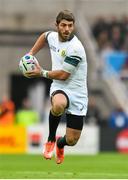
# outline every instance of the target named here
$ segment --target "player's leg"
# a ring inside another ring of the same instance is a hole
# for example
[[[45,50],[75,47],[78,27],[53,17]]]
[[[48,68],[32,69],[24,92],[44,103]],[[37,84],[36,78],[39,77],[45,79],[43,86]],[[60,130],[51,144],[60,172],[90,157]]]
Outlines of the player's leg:
[[[52,106],[49,114],[49,134],[47,143],[44,145],[44,149],[43,154],[46,159],[51,159],[51,157],[52,157],[55,144],[56,138],[55,140],[56,132],[57,128],[60,121],[61,116],[64,112],[66,107],[67,107],[68,103],[68,99],[66,95],[63,91],[57,90],[59,91],[56,91],[52,94],[51,101]]]
[[[56,146],[56,162],[59,164],[63,162],[64,158],[64,146],[66,145],[70,146],[74,146],[78,141],[80,137],[83,126],[83,116],[79,116],[75,115],[67,114],[67,122],[66,135],[63,137],[58,138]]]
[[[67,107],[67,100],[68,102],[67,98],[63,92],[63,94],[59,91],[57,92],[52,97],[52,105],[49,118],[49,134],[48,141],[55,141],[56,139],[55,140],[56,132],[57,128],[60,121],[61,116],[64,112],[66,107]]]

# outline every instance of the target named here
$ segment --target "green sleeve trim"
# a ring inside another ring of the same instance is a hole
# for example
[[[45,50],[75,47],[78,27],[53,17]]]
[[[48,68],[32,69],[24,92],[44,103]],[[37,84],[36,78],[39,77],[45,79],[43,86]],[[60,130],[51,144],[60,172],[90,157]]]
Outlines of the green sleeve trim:
[[[74,56],[70,56],[70,57],[75,58],[81,61],[83,59],[81,57],[73,55]]]
[[[78,56],[71,56],[69,57],[67,56],[64,61],[65,62],[72,65],[76,67],[81,60],[82,59]]]

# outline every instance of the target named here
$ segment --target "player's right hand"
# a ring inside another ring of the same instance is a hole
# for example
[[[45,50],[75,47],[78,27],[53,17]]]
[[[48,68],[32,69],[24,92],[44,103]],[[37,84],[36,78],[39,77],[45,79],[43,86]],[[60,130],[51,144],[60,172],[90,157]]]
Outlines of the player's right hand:
[[[29,72],[28,73],[27,71],[25,75],[30,78],[35,77],[41,77],[41,74],[42,68],[37,61],[36,63],[35,61],[35,69]]]

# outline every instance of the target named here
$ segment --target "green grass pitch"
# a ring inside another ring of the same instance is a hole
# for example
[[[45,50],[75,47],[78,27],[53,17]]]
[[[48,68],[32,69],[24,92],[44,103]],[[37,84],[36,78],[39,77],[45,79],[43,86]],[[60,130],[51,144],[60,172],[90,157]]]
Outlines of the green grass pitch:
[[[97,179],[128,179],[128,155],[124,155],[116,153],[102,153],[102,154],[87,156],[89,155],[67,155],[63,164],[59,165],[56,164],[54,158],[51,160],[47,160],[43,159],[40,155],[0,155],[0,179],[54,179],[92,179],[90,178]]]

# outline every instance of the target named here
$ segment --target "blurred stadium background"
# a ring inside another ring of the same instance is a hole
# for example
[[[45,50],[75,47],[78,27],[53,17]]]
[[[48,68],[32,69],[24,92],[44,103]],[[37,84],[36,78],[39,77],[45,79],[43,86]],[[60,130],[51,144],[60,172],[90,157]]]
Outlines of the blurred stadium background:
[[[76,18],[76,33],[82,42],[87,52],[88,72],[89,107],[82,136],[78,144],[73,148],[66,148],[66,154],[96,155],[102,152],[128,153],[128,66],[128,0],[63,0],[65,1],[57,0],[26,0],[0,0],[0,151],[1,157],[4,154],[41,154],[44,141],[46,140],[48,132],[48,113],[50,105],[49,94],[49,89],[51,81],[43,78],[33,79],[28,79],[22,76],[19,71],[18,66],[19,59],[28,52],[39,35],[44,31],[55,28],[54,24],[56,15],[60,10],[67,9],[71,10],[74,14]],[[38,53],[36,57],[42,66],[46,69],[51,69],[50,55],[47,46]],[[65,116],[63,116],[61,123],[58,129],[58,134],[64,134],[65,130]]]

